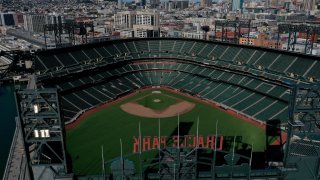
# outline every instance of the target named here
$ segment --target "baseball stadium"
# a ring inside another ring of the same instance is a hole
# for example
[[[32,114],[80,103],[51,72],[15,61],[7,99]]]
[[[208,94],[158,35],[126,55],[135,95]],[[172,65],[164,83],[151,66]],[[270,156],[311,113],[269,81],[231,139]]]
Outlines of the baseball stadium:
[[[300,108],[292,108],[296,99],[305,100],[302,96],[310,95],[309,90],[318,96],[314,88],[299,89],[317,84],[320,77],[320,63],[317,57],[278,50],[212,41],[171,38],[145,38],[143,39],[125,39],[36,52],[33,59],[38,89],[33,91],[42,100],[30,101],[33,105],[33,111],[44,120],[54,115],[41,114],[55,110],[59,112],[57,118],[49,123],[41,123],[42,127],[54,127],[49,131],[32,129],[32,133],[25,133],[26,144],[35,149],[40,149],[42,153],[32,153],[28,156],[33,172],[42,164],[51,165],[51,171],[71,173],[79,179],[233,179],[317,179],[319,175],[319,142],[318,114],[313,114],[314,120],[306,121],[306,115],[296,114]],[[38,137],[43,134],[48,138],[57,138],[44,147],[42,142],[35,140],[30,134]],[[18,103],[31,95],[19,91],[17,95]],[[33,175],[39,179],[44,178],[47,171]],[[28,115],[20,113],[20,119]],[[51,103],[56,97],[58,104]],[[57,142],[60,137],[61,145]],[[62,122],[57,124],[57,119]]]

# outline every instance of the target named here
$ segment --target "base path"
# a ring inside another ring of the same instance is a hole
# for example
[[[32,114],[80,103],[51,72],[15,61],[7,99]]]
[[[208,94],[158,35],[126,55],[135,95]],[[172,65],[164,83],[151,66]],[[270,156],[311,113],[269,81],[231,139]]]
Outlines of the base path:
[[[179,113],[180,115],[190,111],[191,110],[195,107],[195,104],[190,102],[184,101],[183,101],[176,104],[170,106],[163,110],[155,110],[148,108],[136,103],[131,102],[121,105],[120,108],[124,111],[130,114],[142,117],[153,118],[164,118],[177,116]]]

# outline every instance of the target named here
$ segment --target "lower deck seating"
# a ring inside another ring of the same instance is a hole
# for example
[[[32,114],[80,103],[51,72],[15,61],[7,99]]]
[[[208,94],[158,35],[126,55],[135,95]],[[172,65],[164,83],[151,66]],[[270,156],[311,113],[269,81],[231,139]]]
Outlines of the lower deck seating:
[[[202,98],[214,101],[228,106],[240,112],[261,120],[267,120],[271,118],[275,119],[278,118],[285,122],[288,118],[288,104],[284,102],[258,93],[253,90],[245,89],[235,84],[229,84],[222,81],[218,81],[208,78],[204,78],[195,74],[191,74],[186,72],[154,70],[148,71],[136,71],[123,74],[105,82],[88,86],[83,86],[91,80],[90,76],[72,81],[56,85],[64,90],[71,88],[73,90],[63,95],[61,99],[63,112],[63,118],[67,121],[74,117],[78,112],[103,103],[112,101],[123,94],[145,86],[165,85],[167,86],[194,94],[198,94]],[[224,79],[231,79],[235,76],[231,75]],[[84,88],[77,88],[77,86],[82,87]],[[247,84],[252,82],[248,81]]]

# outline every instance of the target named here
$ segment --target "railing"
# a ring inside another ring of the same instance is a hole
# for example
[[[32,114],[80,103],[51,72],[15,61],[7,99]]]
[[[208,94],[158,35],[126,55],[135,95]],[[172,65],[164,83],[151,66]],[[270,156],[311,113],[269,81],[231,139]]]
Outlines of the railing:
[[[16,126],[14,134],[11,145],[10,150],[7,161],[5,170],[3,176],[2,180],[6,180],[8,179],[9,171],[11,165],[10,165],[12,161],[12,157],[13,155],[14,149],[17,143],[18,135],[20,132],[20,128],[19,128],[17,123],[16,122]]]
[[[72,123],[78,119],[83,113],[90,109],[91,108],[87,108],[87,109],[80,110],[73,118],[66,122],[65,121],[65,125],[71,124]]]

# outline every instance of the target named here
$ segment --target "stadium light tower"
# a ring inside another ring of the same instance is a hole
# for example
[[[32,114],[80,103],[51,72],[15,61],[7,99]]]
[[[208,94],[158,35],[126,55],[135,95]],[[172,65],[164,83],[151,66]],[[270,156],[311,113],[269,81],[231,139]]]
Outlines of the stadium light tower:
[[[64,124],[61,118],[57,89],[41,89],[43,90],[32,89],[18,90],[15,95],[19,121],[22,133],[28,164],[29,173],[32,179],[46,179],[63,178],[70,179],[73,177],[69,175],[68,176],[64,137]]]
[[[307,24],[303,24],[299,23],[299,24],[286,23],[282,23],[278,25],[278,29],[277,48],[279,48],[279,44],[281,39],[281,34],[289,33],[288,34],[289,36],[287,42],[287,51],[295,51],[296,49],[296,45],[300,44],[304,45],[304,53],[307,54],[312,54],[313,46],[313,45],[316,41],[316,37],[317,37],[320,31],[320,26],[316,25]],[[304,40],[305,41],[299,43],[298,40],[298,35],[301,34]]]
[[[232,21],[228,20],[216,20],[215,23],[215,35],[214,39],[217,40],[217,30],[218,28],[221,29],[221,34],[220,41],[227,42],[229,42],[237,44],[239,43],[239,40],[242,35],[241,34],[242,32],[240,31],[244,28],[248,29],[248,38],[249,36],[250,31],[251,27],[251,20],[243,21],[245,20],[236,20]],[[234,30],[229,32],[233,32],[233,36],[232,38],[228,36],[228,28]],[[232,39],[230,40],[229,38],[230,38]]]
[[[296,85],[292,93],[289,112],[289,116],[287,137],[285,151],[285,157],[284,161],[285,167],[292,168],[296,168],[300,170],[296,173],[290,173],[287,178],[291,179],[294,177],[300,179],[299,176],[303,179],[320,179],[320,142],[312,140],[320,134],[320,85]],[[307,167],[313,167],[311,168],[303,169]]]

